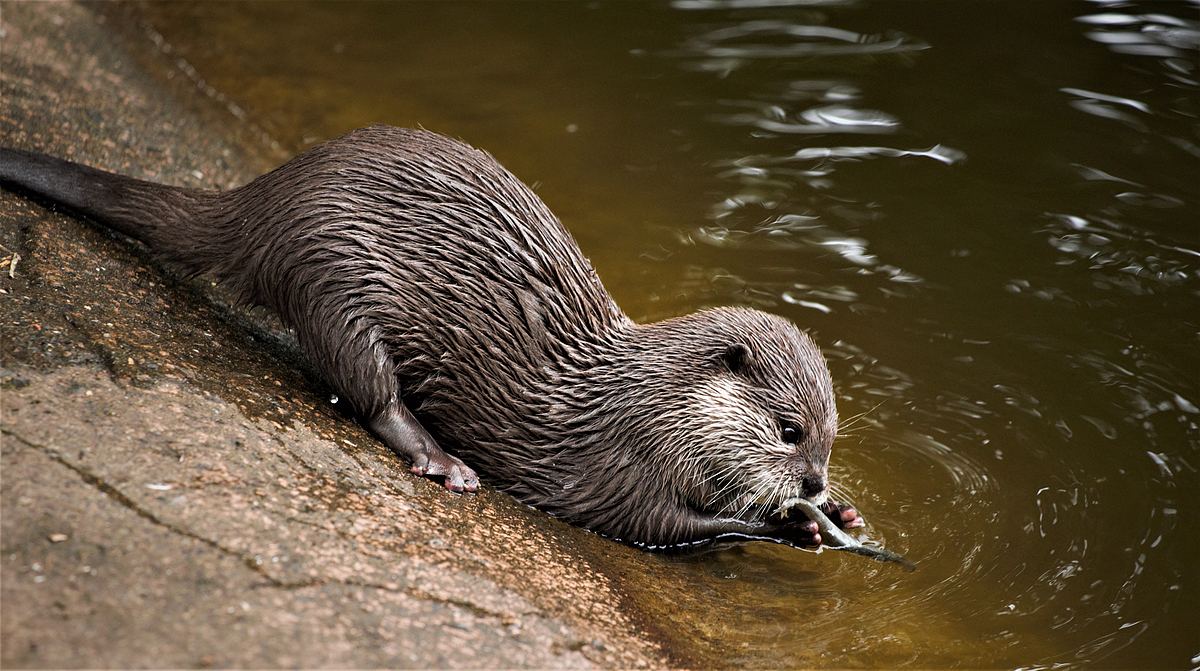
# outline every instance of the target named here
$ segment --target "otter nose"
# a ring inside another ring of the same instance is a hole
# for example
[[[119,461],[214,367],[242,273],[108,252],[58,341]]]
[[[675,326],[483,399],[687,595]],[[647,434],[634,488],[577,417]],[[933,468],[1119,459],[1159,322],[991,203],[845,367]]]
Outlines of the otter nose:
[[[826,483],[825,478],[820,475],[814,474],[807,474],[801,477],[801,487],[804,497],[808,498],[818,495],[826,489]]]

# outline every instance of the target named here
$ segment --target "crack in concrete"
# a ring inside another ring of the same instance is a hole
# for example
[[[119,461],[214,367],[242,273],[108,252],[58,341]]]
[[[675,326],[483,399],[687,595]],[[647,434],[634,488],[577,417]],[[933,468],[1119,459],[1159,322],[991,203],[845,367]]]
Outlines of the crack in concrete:
[[[306,580],[290,581],[281,580],[264,569],[254,557],[225,546],[216,541],[165,521],[93,472],[68,460],[53,448],[36,443],[7,428],[0,427],[0,434],[8,436],[33,449],[78,475],[84,482],[93,487],[118,504],[151,523],[183,537],[199,542],[237,560],[250,570],[263,578],[267,583],[253,587],[266,587],[285,590],[296,590],[334,585],[372,589],[407,595],[418,600],[456,607],[470,612],[477,617],[509,622],[512,618],[536,614],[532,612],[503,613],[495,611],[464,600],[436,595],[415,587],[407,587],[350,579],[315,578]]]
[[[537,615],[536,611],[521,611],[508,613],[492,610],[464,600],[437,595],[415,587],[402,587],[398,585],[385,584],[349,579],[311,579],[313,580],[274,584],[268,586],[275,589],[295,590],[334,585],[372,589],[406,595],[422,601],[437,603],[469,611],[477,617],[499,620],[503,623],[507,623],[518,617]]]
[[[457,607],[471,612],[478,617],[482,617],[497,619],[506,624],[517,617],[522,617],[537,614],[532,611],[515,612],[510,614],[498,612],[463,600],[448,597],[438,596],[417,588],[408,588],[407,592],[412,596],[420,600],[429,601]]]
[[[92,486],[120,505],[146,520],[173,533],[202,543],[226,555],[237,559],[249,569],[262,577],[273,586],[280,586],[284,583],[264,570],[255,558],[227,547],[216,541],[179,527],[164,520],[140,505],[130,497],[89,470],[66,459],[55,449],[35,443],[8,429],[0,428],[0,433],[9,436],[30,447],[39,451],[52,460],[75,473],[86,483]]]

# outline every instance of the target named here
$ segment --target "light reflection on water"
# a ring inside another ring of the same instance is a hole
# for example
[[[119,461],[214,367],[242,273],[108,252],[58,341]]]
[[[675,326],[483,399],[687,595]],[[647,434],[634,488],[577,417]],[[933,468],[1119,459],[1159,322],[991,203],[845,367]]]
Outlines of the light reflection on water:
[[[865,512],[870,536],[918,561],[915,575],[850,556],[750,545],[653,560],[652,583],[688,585],[665,605],[652,584],[642,606],[679,628],[677,644],[705,650],[732,665],[835,666],[1187,666],[1200,644],[1176,633],[1200,616],[1196,593],[1194,504],[1200,441],[1200,179],[1197,4],[1167,2],[1009,3],[678,0],[669,4],[151,4],[149,20],[208,81],[292,150],[371,121],[427,126],[486,147],[540,192],[576,235],[624,309],[645,321],[716,304],[741,303],[778,312],[813,330],[831,363],[843,419],[862,413],[839,442],[831,465],[838,491]],[[281,44],[313,44],[309,52],[281,51]]]

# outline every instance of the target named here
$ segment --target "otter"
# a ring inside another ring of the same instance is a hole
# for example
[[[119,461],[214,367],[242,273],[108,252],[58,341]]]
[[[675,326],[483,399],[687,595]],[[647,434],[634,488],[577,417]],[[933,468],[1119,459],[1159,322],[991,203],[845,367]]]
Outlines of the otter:
[[[787,319],[743,307],[719,307],[655,323],[637,324],[620,310],[567,230],[535,194],[487,153],[433,132],[374,125],[313,147],[239,189],[204,191],[146,182],[33,152],[0,148],[0,183],[63,206],[146,244],[153,255],[189,276],[206,273],[231,287],[244,304],[267,306],[282,318],[313,365],[376,437],[410,462],[413,473],[440,479],[453,492],[475,492],[482,472],[492,486],[569,523],[642,547],[673,547],[724,538],[761,538],[810,545],[822,542],[815,522],[777,512],[781,503],[802,496],[814,501],[841,527],[863,526],[855,509],[828,501],[828,463],[838,424],[830,373],[816,344]]]

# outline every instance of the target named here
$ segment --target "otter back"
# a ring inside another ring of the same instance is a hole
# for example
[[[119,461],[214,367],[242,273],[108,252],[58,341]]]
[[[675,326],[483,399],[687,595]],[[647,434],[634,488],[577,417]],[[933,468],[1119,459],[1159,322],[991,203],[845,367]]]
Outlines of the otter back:
[[[791,497],[823,495],[837,418],[829,372],[816,345],[786,319],[744,308],[716,308],[652,324],[636,325],[621,312],[566,229],[534,193],[486,153],[432,132],[373,126],[318,145],[241,187],[222,193],[153,184],[30,152],[0,149],[0,181],[67,207],[146,243],[154,253],[191,273],[208,272],[235,290],[245,302],[269,306],[293,329],[306,356],[378,438],[412,462],[413,472],[440,478],[453,491],[475,491],[478,466],[493,485],[547,511],[611,536],[647,545],[682,543],[729,533],[762,536],[778,525],[768,513]]]

